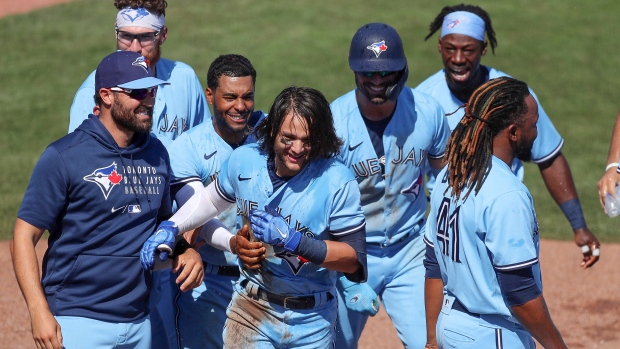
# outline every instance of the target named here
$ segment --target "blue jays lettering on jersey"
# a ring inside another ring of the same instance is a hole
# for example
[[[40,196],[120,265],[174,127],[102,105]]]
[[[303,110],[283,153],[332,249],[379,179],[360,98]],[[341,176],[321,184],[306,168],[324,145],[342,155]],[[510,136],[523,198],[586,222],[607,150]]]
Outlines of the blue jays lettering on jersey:
[[[51,144],[43,153],[35,168],[17,217],[36,227],[49,230],[48,250],[43,261],[42,285],[53,315],[85,317],[108,322],[127,322],[142,318],[148,314],[148,303],[151,274],[142,270],[139,261],[139,252],[142,245],[155,229],[158,217],[164,217],[171,213],[169,159],[162,143],[148,134],[135,134],[133,143],[126,148],[120,148],[98,118],[92,114],[76,131]]]
[[[478,194],[471,193],[466,200],[457,200],[450,196],[450,189],[444,194],[447,187],[447,167],[439,173],[435,189],[431,195],[429,216],[424,239],[427,244],[433,247],[440,267],[445,291],[450,296],[456,297],[470,312],[481,314],[500,314],[510,321],[518,322],[504,301],[495,270],[507,271],[532,266],[536,283],[542,291],[542,284],[538,260],[539,252],[539,232],[532,199],[528,190],[503,161],[493,156],[491,170]]]
[[[257,144],[243,146],[235,150],[224,164],[218,177],[217,186],[220,196],[232,203],[237,202],[237,230],[242,224],[242,215],[247,215],[250,209],[267,207],[278,212],[287,219],[290,225],[307,236],[323,240],[330,240],[330,234],[344,234],[355,231],[364,227],[364,217],[360,207],[359,189],[350,171],[335,158],[326,159],[322,158],[307,164],[303,170],[274,192],[267,168],[267,156],[260,151]],[[334,290],[337,273],[309,262],[296,255],[285,252],[281,247],[268,247],[266,260],[262,264],[260,273],[243,268],[241,279],[248,278],[269,292],[288,295],[303,295]]]
[[[199,181],[205,186],[214,181],[222,165],[234,150],[216,132],[210,119],[182,135],[168,147],[171,160],[172,173],[171,186],[180,186],[193,181]],[[203,260],[213,264],[222,265],[238,266],[236,255],[216,249],[206,243],[199,251]],[[230,231],[237,232],[234,229],[236,221],[236,208],[231,208],[217,216]],[[266,115],[261,111],[255,111],[250,118],[250,124],[254,125]],[[257,142],[255,136],[251,134],[245,139],[245,144]]]
[[[405,88],[400,94],[392,119],[384,130],[383,143],[386,158],[379,159],[373,146],[358,107],[354,90],[334,101],[331,105],[334,116],[334,122],[337,133],[345,142],[341,151],[342,160],[355,176],[359,184],[363,208],[367,223],[367,242],[388,245],[409,234],[420,232],[424,224],[427,200],[423,192],[423,171],[427,158],[443,158],[449,130],[443,110],[437,102],[428,95]],[[385,175],[382,175],[382,163],[385,168]]]
[[[202,87],[193,69],[185,63],[160,58],[155,65],[157,78],[162,79],[170,84],[158,86],[153,113],[153,134],[168,147],[170,142],[189,129],[201,123],[205,120],[209,120],[211,116]],[[95,104],[93,97],[95,93],[94,88],[95,72],[93,71],[82,84],[75,95],[70,111],[69,133],[75,130],[93,111]]]
[[[538,132],[538,136],[535,141],[532,151],[532,161],[535,163],[542,163],[552,158],[560,152],[564,142],[561,136],[555,128],[549,117],[541,106],[535,93],[530,88],[530,92],[537,102],[538,106],[539,118],[537,124]],[[448,114],[454,112],[467,101],[461,101],[452,94],[446,82],[444,70],[440,70],[418,85],[414,90],[429,94],[439,102],[444,110]],[[464,107],[453,114],[446,117],[451,131],[457,126],[464,114]],[[489,73],[489,80],[510,75],[490,67],[480,66],[480,69],[488,69]],[[512,168],[517,168],[514,164]],[[518,159],[515,161],[521,163]]]

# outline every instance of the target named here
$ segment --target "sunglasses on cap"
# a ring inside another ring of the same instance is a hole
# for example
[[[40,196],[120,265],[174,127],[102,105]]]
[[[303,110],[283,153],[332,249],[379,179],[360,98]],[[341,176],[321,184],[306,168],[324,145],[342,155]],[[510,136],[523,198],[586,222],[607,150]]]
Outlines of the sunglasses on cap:
[[[371,78],[374,74],[378,74],[381,78],[392,75],[396,73],[396,71],[373,71],[371,72],[357,72],[360,74],[368,78]]]
[[[122,92],[128,94],[130,98],[138,100],[142,100],[146,98],[147,96],[154,97],[155,97],[157,90],[157,86],[143,89],[131,89],[116,87],[111,87],[110,90],[118,92]]]

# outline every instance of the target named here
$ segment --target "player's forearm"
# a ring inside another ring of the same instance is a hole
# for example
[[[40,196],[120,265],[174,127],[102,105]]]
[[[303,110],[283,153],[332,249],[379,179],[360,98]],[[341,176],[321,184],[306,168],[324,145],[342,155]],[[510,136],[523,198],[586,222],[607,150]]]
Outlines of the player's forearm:
[[[13,240],[11,241],[10,248],[16,278],[30,313],[35,314],[44,311],[49,312],[49,308],[41,285],[38,259],[36,253],[35,246],[42,235],[44,231],[35,227],[18,218],[15,225]]]
[[[443,298],[443,279],[425,278],[424,293],[425,291],[425,307],[427,330],[427,344],[436,344],[436,325],[439,314],[441,310]]]
[[[343,272],[348,274],[352,274],[356,272],[360,266],[360,264],[357,258],[357,254],[351,246],[343,242],[329,241],[325,241],[327,248],[327,253],[324,261],[321,266],[331,270]]]
[[[552,320],[542,294],[534,299],[529,301],[522,305],[511,307],[512,312],[520,322],[545,349],[567,348],[562,338],[560,333],[554,324]]]
[[[578,197],[568,162],[561,152],[557,156],[548,162],[539,164],[540,171],[546,186],[549,192],[558,205],[559,205],[567,201]]]
[[[199,227],[205,224],[206,222],[215,217],[233,204],[220,197],[215,187],[217,184],[214,182],[208,186],[199,191],[195,194],[169,219],[178,227],[179,234]]]

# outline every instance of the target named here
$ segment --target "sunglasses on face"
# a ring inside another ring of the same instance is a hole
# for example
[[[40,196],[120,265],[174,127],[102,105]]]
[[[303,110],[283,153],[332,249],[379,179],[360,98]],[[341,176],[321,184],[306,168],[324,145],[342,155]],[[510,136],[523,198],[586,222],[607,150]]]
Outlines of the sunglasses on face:
[[[142,47],[153,44],[160,33],[160,31],[138,34],[132,34],[124,31],[116,30],[117,38],[118,41],[125,45],[130,46],[134,40],[138,40]]]
[[[154,97],[155,97],[157,91],[157,87],[152,87],[144,89],[130,89],[117,87],[113,87],[109,89],[117,92],[122,92],[127,94],[130,98],[138,100],[142,100],[146,98],[147,96]]]
[[[396,73],[396,71],[374,71],[372,72],[357,72],[360,74],[368,78],[371,78],[374,74],[378,74],[381,78],[392,75]]]

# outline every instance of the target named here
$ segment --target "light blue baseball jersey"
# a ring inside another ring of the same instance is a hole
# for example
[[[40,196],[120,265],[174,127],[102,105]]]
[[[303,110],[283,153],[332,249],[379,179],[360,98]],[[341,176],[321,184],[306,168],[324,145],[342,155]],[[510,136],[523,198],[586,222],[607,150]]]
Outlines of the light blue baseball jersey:
[[[175,139],[185,131],[199,124],[204,120],[208,120],[211,116],[202,87],[193,69],[185,63],[160,58],[156,65],[156,77],[169,83],[158,87],[153,113],[153,134],[167,147],[171,141]],[[93,111],[95,104],[94,100],[95,90],[95,71],[93,71],[81,85],[74,98],[70,111],[69,133],[75,130]]]
[[[277,210],[286,219],[290,226],[309,237],[324,240],[331,240],[331,234],[343,236],[363,228],[365,224],[364,216],[360,206],[360,196],[358,187],[350,171],[335,158],[320,158],[307,164],[304,169],[275,191],[267,169],[267,155],[260,151],[256,143],[237,148],[222,167],[217,182],[218,192],[222,198],[232,203],[236,201],[237,213],[237,229],[242,226],[242,215],[248,215],[251,209],[264,209],[266,206],[273,210]],[[279,247],[268,248],[260,272],[243,268],[241,278],[247,278],[266,290],[273,293],[287,295],[303,295],[334,290],[337,272],[316,265]]]
[[[500,315],[511,321],[518,323],[503,299],[501,290],[495,271],[508,271],[533,266],[534,280],[542,291],[542,282],[538,260],[539,256],[539,231],[531,195],[526,187],[512,172],[509,166],[501,160],[493,156],[491,169],[486,180],[477,194],[473,191],[464,201],[465,189],[458,201],[450,195],[450,190],[444,194],[448,186],[446,173],[447,167],[439,173],[435,189],[431,194],[429,214],[424,241],[434,249],[441,272],[445,292],[450,296],[454,296],[471,312],[481,314],[491,314]]]
[[[358,106],[354,90],[335,100],[331,105],[336,130],[339,136],[344,142],[341,152],[342,160],[355,176],[360,188],[363,209],[366,219],[367,242],[387,246],[399,241],[403,237],[423,231],[427,204],[423,183],[424,168],[427,158],[440,158],[444,156],[446,143],[450,133],[443,109],[435,100],[426,94],[406,88],[399,95],[395,111],[383,134],[383,143],[386,159],[379,159],[373,146]],[[381,161],[385,166],[385,176],[381,172]]]
[[[539,118],[537,124],[538,132],[538,136],[535,141],[532,151],[532,161],[535,163],[542,163],[556,156],[561,149],[564,141],[555,128],[549,117],[541,106],[535,93],[530,88],[530,92],[537,102],[538,106]],[[429,94],[439,102],[447,114],[454,112],[467,101],[461,101],[452,94],[446,81],[444,70],[440,70],[418,85],[414,90]],[[466,111],[462,108],[455,113],[447,117],[450,130],[454,130],[460,121]],[[481,69],[487,68],[489,72],[489,79],[493,79],[510,75],[490,67],[480,66]],[[515,163],[512,168],[515,169]]]
[[[171,179],[171,186],[181,185],[195,181],[202,182],[205,187],[215,180],[223,163],[233,153],[233,148],[216,133],[211,120],[207,121],[190,130],[171,143],[168,149],[171,159],[172,174]],[[217,249],[206,243],[199,251],[203,260],[218,265],[238,266],[236,255]],[[235,208],[231,208],[217,216],[231,232],[236,233],[235,225],[237,212]],[[250,123],[255,124],[266,115],[261,111],[255,111],[250,118]],[[252,132],[246,139],[244,144],[256,143],[256,138]]]

